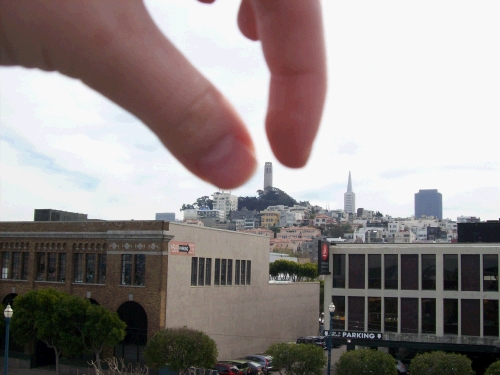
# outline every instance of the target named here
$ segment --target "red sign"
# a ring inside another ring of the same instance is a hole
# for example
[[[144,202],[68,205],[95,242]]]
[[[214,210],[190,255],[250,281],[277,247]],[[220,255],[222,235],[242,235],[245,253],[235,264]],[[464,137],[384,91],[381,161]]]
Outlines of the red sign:
[[[171,254],[180,255],[187,255],[191,256],[195,255],[195,244],[191,242],[170,241],[170,252]]]
[[[328,244],[324,243],[322,246],[322,257],[323,261],[327,261],[328,259],[328,255],[329,249]]]

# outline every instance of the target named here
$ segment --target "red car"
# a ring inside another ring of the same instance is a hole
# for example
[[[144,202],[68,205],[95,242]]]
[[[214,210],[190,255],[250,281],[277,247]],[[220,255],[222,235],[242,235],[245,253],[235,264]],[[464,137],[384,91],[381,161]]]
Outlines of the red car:
[[[211,369],[218,371],[218,375],[238,375],[241,373],[240,372],[236,366],[226,363],[216,363],[216,365]]]

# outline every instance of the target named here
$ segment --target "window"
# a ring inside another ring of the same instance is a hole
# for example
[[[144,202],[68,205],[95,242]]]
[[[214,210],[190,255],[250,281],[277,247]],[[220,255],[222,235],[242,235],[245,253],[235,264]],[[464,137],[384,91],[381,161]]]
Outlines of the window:
[[[205,276],[205,258],[199,258],[198,271],[198,286],[204,286]]]
[[[245,263],[247,264],[246,277],[246,285],[250,285],[251,283],[251,261],[249,260]]]
[[[418,334],[418,298],[401,298],[401,333],[409,333]]]
[[[144,286],[145,284],[145,254],[137,254],[139,255],[134,255],[135,261],[134,277],[133,284],[139,286]]]
[[[401,254],[401,290],[418,290],[418,281],[419,277],[418,268],[418,255],[414,254]]]
[[[215,268],[214,281],[214,285],[220,285],[220,259],[215,258]]]
[[[444,334],[451,335],[458,335],[458,299],[443,299],[443,316]]]
[[[449,254],[451,255],[445,254],[447,255],[443,255],[443,289],[446,290],[458,291],[458,255],[454,254]]]
[[[88,254],[86,254],[86,283],[94,283],[95,281],[95,266],[96,266],[95,262],[96,254],[92,253]]]
[[[211,258],[207,258],[205,264],[205,285],[210,286],[211,284],[211,274],[212,264],[212,260]]]
[[[17,280],[19,280],[21,275],[21,253],[19,252],[13,252],[12,255],[12,279]]]
[[[480,291],[480,255],[475,255],[461,254],[461,291]]]
[[[2,269],[1,278],[4,279],[8,279],[10,275],[9,276],[10,270],[10,252],[3,252],[2,255]]]
[[[332,302],[335,306],[335,311],[333,317],[333,321],[332,325],[333,329],[341,330],[345,330],[345,296],[332,296]]]
[[[28,279],[29,263],[29,252],[23,252],[22,255],[22,261],[21,268],[22,266],[21,280],[26,280]]]
[[[235,263],[235,285],[240,285],[240,260],[236,260]]]
[[[368,289],[381,289],[381,254],[369,254],[368,257]]]
[[[58,281],[61,282],[65,282],[66,268],[66,253],[59,253],[59,268]]]
[[[241,280],[240,278],[241,285],[245,285],[246,279],[246,262],[245,260],[241,260]]]
[[[384,297],[384,332],[397,332],[398,328],[398,298],[392,297]]]
[[[499,334],[499,300],[489,300],[485,299],[483,302],[483,336],[492,336],[498,338]]]
[[[421,254],[422,269],[422,273],[421,277],[422,283],[422,290],[436,290],[436,254]]]
[[[121,285],[132,285],[132,255],[130,254],[126,254],[122,255],[122,264],[121,281]],[[196,259],[197,262],[197,258],[192,258],[194,259],[192,260]]]
[[[36,281],[45,281],[46,277],[45,278],[46,265],[45,258],[45,254],[44,252],[35,253],[37,258],[36,261]]]
[[[433,298],[422,298],[421,302],[421,306],[422,334],[436,334],[436,300]]]
[[[220,285],[226,285],[226,275],[227,271],[226,264],[227,260],[226,259],[222,259],[221,262],[221,274]]]
[[[384,256],[384,267],[385,271],[384,280],[384,289],[398,289],[398,255],[394,254],[388,254]]]
[[[232,285],[233,279],[232,273],[233,269],[233,261],[232,259],[228,259],[227,262],[227,285]]]
[[[372,331],[381,332],[381,297],[368,297],[368,331]]]
[[[333,282],[332,287],[335,288],[345,288],[345,269],[346,271],[345,263],[346,261],[345,254],[332,254],[332,278]]]
[[[105,284],[106,276],[106,254],[99,254],[98,257],[98,283],[101,284]]]
[[[78,253],[74,254],[74,282],[77,283],[83,283],[84,265],[84,260],[83,253]]]
[[[480,299],[462,299],[461,302],[461,336],[480,336]]]
[[[365,307],[365,297],[354,297],[348,296],[348,331],[359,331],[363,332],[365,329],[364,323]]]
[[[52,253],[48,253],[48,266],[47,268],[48,272],[47,277],[47,281],[56,281],[56,276],[57,257],[57,253],[56,253],[50,252]]]
[[[349,254],[349,289],[365,289],[365,254]]]
[[[483,254],[483,291],[493,291],[498,292],[498,254]]]
[[[197,257],[193,257],[191,263],[191,286],[197,286],[197,282],[198,264],[198,259]]]

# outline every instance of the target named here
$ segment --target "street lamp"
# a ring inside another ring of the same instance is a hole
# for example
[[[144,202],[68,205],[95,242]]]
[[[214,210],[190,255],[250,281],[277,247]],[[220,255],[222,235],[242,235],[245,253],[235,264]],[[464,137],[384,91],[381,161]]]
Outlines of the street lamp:
[[[9,340],[9,335],[10,321],[13,314],[13,311],[9,303],[5,309],[4,312],[5,320],[6,324],[5,339],[5,344],[4,365],[4,375],[8,375],[8,362]]]
[[[332,301],[332,303],[330,303],[328,309],[329,309],[330,317],[329,337],[328,342],[328,369],[327,374],[330,375],[331,373],[331,359],[332,339],[332,335],[333,319],[333,315],[335,311],[335,306]]]

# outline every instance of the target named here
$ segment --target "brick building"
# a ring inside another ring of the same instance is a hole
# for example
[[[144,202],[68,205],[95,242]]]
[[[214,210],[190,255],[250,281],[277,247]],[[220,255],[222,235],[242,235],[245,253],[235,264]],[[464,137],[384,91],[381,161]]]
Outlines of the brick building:
[[[316,333],[319,304],[319,283],[300,283],[281,285],[269,284],[269,237],[159,221],[87,221],[83,222],[0,222],[0,251],[2,255],[2,271],[0,279],[0,296],[4,303],[12,303],[15,312],[15,297],[33,289],[52,288],[83,297],[117,312],[127,324],[127,335],[124,341],[115,348],[115,355],[132,361],[141,360],[143,348],[149,338],[158,330],[167,327],[186,326],[204,331],[217,342],[220,357],[228,358],[265,350],[270,343],[293,341],[299,336]]]

